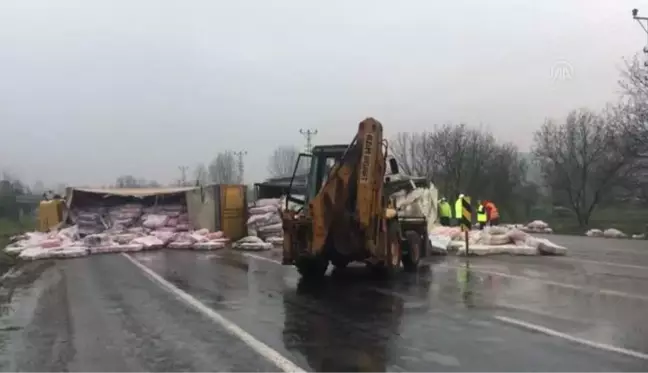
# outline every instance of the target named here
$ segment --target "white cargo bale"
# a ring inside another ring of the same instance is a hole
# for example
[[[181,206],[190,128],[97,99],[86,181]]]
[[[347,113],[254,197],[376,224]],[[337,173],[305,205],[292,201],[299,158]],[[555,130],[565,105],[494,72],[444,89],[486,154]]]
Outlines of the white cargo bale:
[[[632,239],[644,239],[646,238],[646,234],[633,234],[632,237]]]
[[[265,199],[259,199],[252,203],[251,204],[250,208],[255,207],[276,206],[280,206],[281,204],[281,199],[279,198],[267,198]]]
[[[603,233],[603,236],[609,238],[626,238],[627,236],[626,234],[619,230],[614,228],[608,228],[610,229],[606,229]]]
[[[248,212],[249,212],[250,215],[258,215],[270,213],[277,213],[279,212],[279,208],[278,206],[270,205],[265,205],[267,206],[254,207],[250,208]]]
[[[429,241],[430,253],[432,254],[443,255],[447,254],[452,240],[451,237],[437,234],[433,233],[428,234]]]

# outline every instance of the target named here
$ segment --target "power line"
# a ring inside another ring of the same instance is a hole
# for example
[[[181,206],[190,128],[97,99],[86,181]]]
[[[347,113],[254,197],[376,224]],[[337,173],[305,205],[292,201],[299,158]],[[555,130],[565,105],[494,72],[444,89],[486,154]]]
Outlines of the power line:
[[[640,12],[636,8],[631,11],[633,12],[632,13],[633,19],[637,21],[646,34],[647,36],[647,42],[646,46],[644,46],[643,50],[644,54],[648,54],[648,17],[641,17],[637,14]],[[645,63],[644,61],[644,66],[648,67],[648,61],[646,61]]]
[[[232,151],[232,154],[238,158],[238,171],[239,169],[238,182],[240,184],[242,184],[244,180],[244,156],[248,154],[246,150],[241,150],[239,151]]]
[[[317,129],[309,129],[303,130],[305,129],[300,129],[300,133],[306,138],[306,150],[309,154],[310,153],[312,149],[312,137],[316,135],[317,135],[318,131]]]

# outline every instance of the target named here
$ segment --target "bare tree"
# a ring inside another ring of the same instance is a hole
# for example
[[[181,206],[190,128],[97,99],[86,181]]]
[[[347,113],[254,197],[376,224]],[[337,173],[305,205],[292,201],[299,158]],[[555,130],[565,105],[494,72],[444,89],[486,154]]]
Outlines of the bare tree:
[[[239,176],[238,166],[236,157],[230,152],[220,152],[209,165],[208,168],[209,176],[212,182],[219,184],[234,184],[238,182]]]
[[[118,177],[115,183],[115,186],[119,188],[137,188],[141,187],[140,180],[131,175],[121,175],[123,176]]]
[[[639,144],[641,148],[641,158],[648,158],[648,68],[635,57],[631,62],[626,63],[626,70],[622,72],[622,78],[619,82],[623,90],[624,95],[621,107],[624,115],[624,125],[626,129]]]
[[[298,148],[293,146],[278,146],[273,152],[268,163],[268,172],[273,177],[286,177],[292,175],[300,153]],[[303,162],[300,162],[298,173],[300,173],[304,171],[302,166]]]
[[[412,175],[426,177],[434,182],[444,195],[452,197],[461,192],[476,196],[485,190],[484,184],[489,182],[487,175],[489,170],[495,169],[497,164],[490,164],[498,146],[491,133],[470,128],[464,124],[456,125],[446,124],[430,132],[414,133],[399,133],[391,144],[391,150],[404,172]]]
[[[620,125],[617,112],[606,116],[594,113],[588,110],[575,110],[568,114],[564,122],[560,123],[548,121],[536,132],[533,152],[541,168],[544,181],[550,189],[555,200],[566,203],[574,212],[580,226],[587,226],[594,210],[614,189],[633,176],[635,171],[635,148],[629,145],[627,127]]]

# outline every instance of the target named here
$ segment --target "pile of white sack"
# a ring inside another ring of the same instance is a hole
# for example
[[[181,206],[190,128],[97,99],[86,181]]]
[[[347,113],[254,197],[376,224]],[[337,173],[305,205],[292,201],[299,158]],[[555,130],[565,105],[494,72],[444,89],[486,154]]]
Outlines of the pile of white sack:
[[[134,227],[119,231],[110,230],[100,233],[86,235],[81,237],[77,226],[71,226],[52,233],[31,232],[16,238],[12,244],[5,248],[6,253],[17,254],[20,259],[31,260],[55,258],[73,258],[92,254],[126,252],[132,252],[165,248],[174,249],[213,250],[225,248],[229,241],[222,232],[210,232],[206,229],[189,232],[172,232],[165,230],[151,230],[146,228]]]
[[[520,229],[525,232],[530,233],[545,233],[549,234],[554,232],[553,231],[547,223],[541,220],[535,220],[519,228]]]
[[[100,253],[130,252],[164,248],[175,249],[214,250],[224,248],[229,242],[222,232],[210,232],[206,229],[193,231],[185,205],[171,204],[146,207],[136,203],[130,203],[111,207],[95,207],[76,209],[72,211],[71,218],[76,224],[60,230],[48,233],[32,232],[17,238],[4,250],[9,253],[17,254],[21,259],[30,260],[50,258],[71,258]]]
[[[265,199],[261,199],[249,204],[248,209],[249,217],[247,223],[248,236],[238,241],[233,247],[240,249],[249,248],[253,250],[261,250],[272,247],[272,245],[281,245],[283,242],[283,233],[281,213],[283,205],[286,201],[282,198],[269,198]],[[252,248],[253,244],[257,244],[258,248]],[[268,243],[271,245],[260,245],[263,243]]]
[[[585,235],[589,237],[594,237],[617,238],[628,238],[629,236],[623,232],[617,229],[613,228],[609,228],[605,230],[595,229],[591,229],[586,232],[585,231]],[[647,234],[634,234],[630,237],[633,239],[645,239]]]
[[[486,227],[482,230],[474,230],[469,232],[469,255],[490,255],[499,254],[522,255],[565,255],[567,251],[565,247],[555,244],[547,239],[534,237],[519,229],[508,226],[497,226],[493,227]],[[432,247],[432,252],[437,254],[454,253],[458,255],[466,255],[465,234],[457,227],[441,227],[437,226],[430,231],[429,236]]]

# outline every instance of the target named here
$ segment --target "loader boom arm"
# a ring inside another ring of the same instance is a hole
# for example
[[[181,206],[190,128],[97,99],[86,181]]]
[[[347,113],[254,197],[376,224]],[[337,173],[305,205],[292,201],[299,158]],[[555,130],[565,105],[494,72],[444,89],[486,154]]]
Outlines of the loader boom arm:
[[[386,164],[387,148],[383,140],[383,131],[381,123],[372,118],[367,118],[359,124],[357,134],[342,157],[332,168],[324,185],[310,202],[309,212],[313,225],[311,246],[313,253],[320,253],[328,243],[335,245],[338,250],[343,246],[348,246],[350,250],[361,248],[374,252],[378,244],[385,204],[383,197],[383,188]]]

